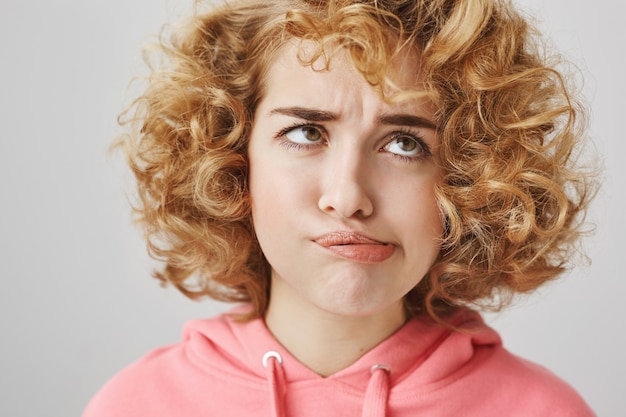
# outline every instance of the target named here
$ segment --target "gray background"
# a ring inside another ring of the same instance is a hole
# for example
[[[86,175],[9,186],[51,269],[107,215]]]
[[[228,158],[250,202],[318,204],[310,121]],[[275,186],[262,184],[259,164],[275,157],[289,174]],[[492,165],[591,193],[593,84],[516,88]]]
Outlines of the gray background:
[[[225,307],[212,302],[192,303],[171,289],[163,290],[149,277],[151,266],[138,231],[132,226],[125,193],[131,184],[119,158],[106,157],[106,147],[119,131],[114,119],[134,93],[127,91],[130,78],[144,72],[139,47],[166,22],[188,10],[190,1],[143,0],[98,2],[81,0],[34,1],[2,0],[0,7],[0,271],[2,282],[0,289],[0,416],[77,416],[95,391],[120,368],[157,346],[176,342],[186,319],[213,315]],[[626,190],[620,183],[626,176],[624,133],[625,64],[624,49],[626,42],[622,5],[608,0],[589,2],[518,0],[521,5],[539,18],[546,33],[580,68],[586,78],[585,92],[594,109],[591,131],[606,166],[604,185],[590,218],[598,225],[596,235],[585,243],[594,265],[576,271],[489,321],[502,333],[509,350],[545,365],[571,383],[601,416],[626,416],[623,376],[626,372],[624,324],[626,310],[623,300],[626,283],[621,267],[625,257],[626,222],[621,214],[626,204]]]

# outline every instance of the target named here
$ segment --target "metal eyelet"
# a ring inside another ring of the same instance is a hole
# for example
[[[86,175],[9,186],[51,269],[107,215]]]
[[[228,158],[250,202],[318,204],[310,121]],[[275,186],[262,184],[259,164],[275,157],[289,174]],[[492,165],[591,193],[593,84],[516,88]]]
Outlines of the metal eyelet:
[[[266,369],[269,358],[275,358],[278,362],[278,363],[282,365],[283,361],[282,357],[281,356],[278,352],[274,351],[269,351],[264,354],[262,361],[263,365]]]
[[[388,365],[380,364],[376,364],[378,365],[373,365],[370,369],[370,373],[372,373],[379,369],[381,369],[387,372],[388,373],[390,373],[390,368]]]

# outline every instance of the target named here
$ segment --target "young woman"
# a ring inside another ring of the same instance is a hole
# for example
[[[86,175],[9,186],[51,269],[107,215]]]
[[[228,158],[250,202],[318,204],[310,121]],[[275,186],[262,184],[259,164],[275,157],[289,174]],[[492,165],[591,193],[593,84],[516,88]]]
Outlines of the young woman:
[[[508,2],[494,0],[332,1],[235,0],[195,16],[162,47],[168,63],[154,70],[146,93],[137,100],[132,120],[138,125],[125,144],[139,187],[141,218],[152,254],[166,265],[156,276],[193,298],[206,296],[240,303],[229,315],[188,323],[182,343],[154,351],[119,374],[90,402],[84,416],[362,416],[592,416],[592,411],[568,385],[541,367],[510,354],[474,310],[486,305],[503,305],[513,294],[532,291],[564,270],[575,245],[592,188],[573,158],[582,140],[581,113],[562,78],[539,50],[532,29]]]

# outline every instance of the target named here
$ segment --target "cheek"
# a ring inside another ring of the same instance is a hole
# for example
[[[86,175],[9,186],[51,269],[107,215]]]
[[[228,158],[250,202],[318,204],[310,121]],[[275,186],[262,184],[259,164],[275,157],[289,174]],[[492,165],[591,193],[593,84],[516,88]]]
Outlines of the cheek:
[[[282,169],[280,163],[273,161],[256,165],[251,163],[249,187],[253,222],[255,230],[259,239],[268,238],[280,231],[293,227],[305,210],[307,187],[298,176],[288,170]]]
[[[413,250],[427,251],[432,257],[439,253],[439,242],[443,232],[443,222],[441,213],[434,192],[434,183],[429,182],[413,189],[416,191],[409,196],[405,193],[396,196],[397,200],[395,214],[392,218],[396,225],[396,229],[402,232],[407,242],[413,242],[408,245],[414,248]]]
[[[272,214],[276,212],[275,201],[272,197],[274,195],[272,191],[275,187],[272,176],[267,175],[263,167],[255,164],[251,164],[249,180],[249,192],[252,212],[255,228],[267,221],[272,221]]]
[[[255,233],[262,251],[267,260],[273,268],[284,268],[285,262],[289,263],[298,256],[295,245],[287,244],[298,236],[299,225],[302,221],[304,210],[302,200],[302,194],[293,176],[286,175],[277,168],[276,163],[259,166],[250,169],[250,192],[252,221]]]

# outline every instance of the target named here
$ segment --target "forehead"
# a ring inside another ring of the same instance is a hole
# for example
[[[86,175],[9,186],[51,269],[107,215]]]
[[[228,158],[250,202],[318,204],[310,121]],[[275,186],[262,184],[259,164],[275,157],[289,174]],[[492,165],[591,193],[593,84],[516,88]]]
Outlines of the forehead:
[[[422,83],[420,74],[421,66],[420,54],[414,49],[406,49],[391,60],[389,64],[383,66],[376,62],[377,68],[364,67],[362,61],[357,61],[347,48],[331,44],[326,44],[320,47],[317,43],[292,39],[278,50],[269,64],[263,77],[261,102],[265,98],[275,99],[286,93],[298,94],[307,86],[316,90],[315,97],[327,105],[332,106],[331,100],[341,98],[345,100],[357,92],[375,97],[387,106],[396,107],[409,107],[416,106],[429,109],[429,113],[435,113],[435,108]],[[384,69],[377,79],[373,75],[373,71]]]

